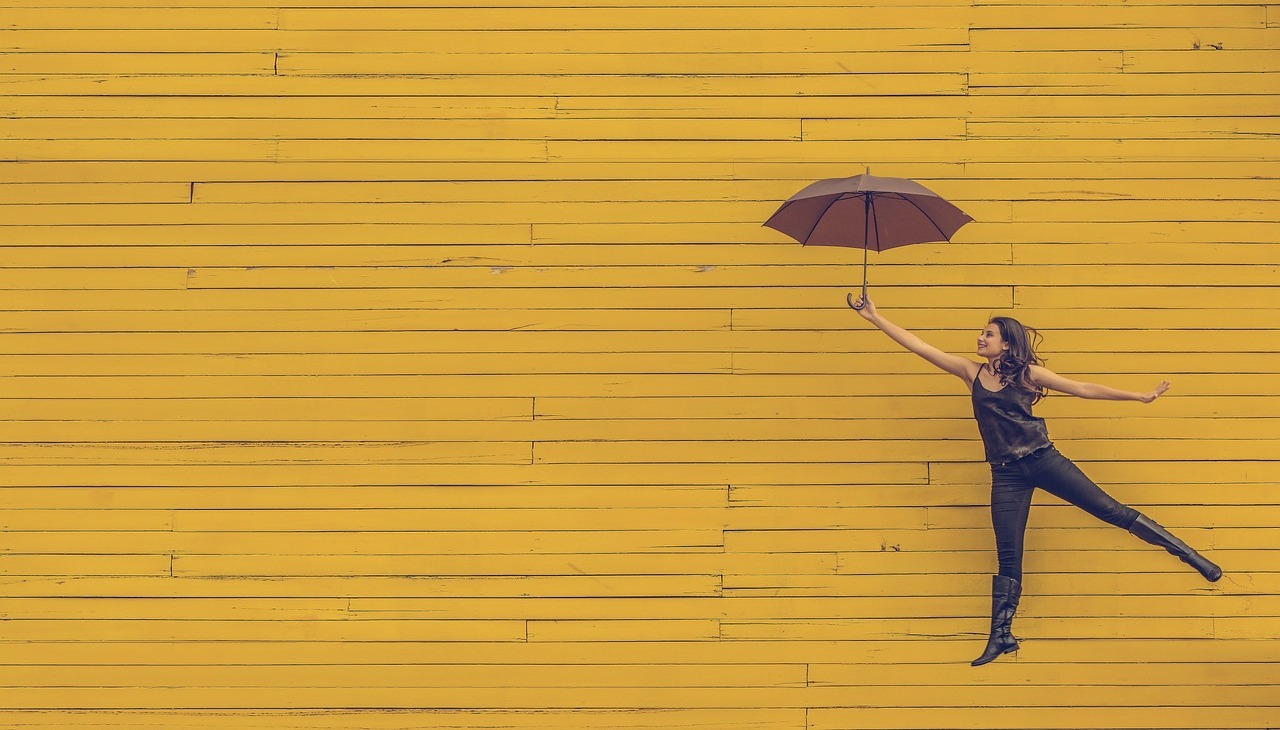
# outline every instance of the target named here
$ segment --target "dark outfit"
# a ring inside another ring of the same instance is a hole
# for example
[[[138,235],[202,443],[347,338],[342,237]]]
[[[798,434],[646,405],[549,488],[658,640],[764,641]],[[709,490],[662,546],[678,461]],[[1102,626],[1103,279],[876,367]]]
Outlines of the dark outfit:
[[[1106,523],[1121,527],[1144,541],[1163,548],[1200,572],[1209,582],[1221,578],[1221,569],[1144,515],[1109,496],[1051,444],[1043,419],[1031,415],[1034,394],[1010,384],[995,392],[982,385],[979,372],[972,385],[973,408],[992,474],[991,512],[998,554],[999,573],[993,577],[991,630],[986,649],[972,664],[978,666],[1019,648],[1010,626],[1021,596],[1023,538],[1034,490],[1038,487],[1082,509]]]
[[[973,382],[973,408],[992,473],[991,513],[996,540],[1000,574],[1022,581],[1023,538],[1034,491],[1038,487],[1063,500],[1077,506],[1104,522],[1128,530],[1139,514],[1136,510],[1120,503],[1101,489],[1073,463],[1059,452],[1049,439],[1044,420],[1031,415],[1032,393],[1010,384],[997,391],[992,391],[983,386],[979,375]]]

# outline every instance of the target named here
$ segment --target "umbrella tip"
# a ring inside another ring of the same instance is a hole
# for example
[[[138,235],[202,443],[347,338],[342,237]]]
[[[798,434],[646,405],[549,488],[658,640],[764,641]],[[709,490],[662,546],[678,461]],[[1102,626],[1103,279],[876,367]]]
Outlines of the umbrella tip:
[[[869,165],[864,165],[865,169],[865,174],[869,176],[870,176],[870,170]]]

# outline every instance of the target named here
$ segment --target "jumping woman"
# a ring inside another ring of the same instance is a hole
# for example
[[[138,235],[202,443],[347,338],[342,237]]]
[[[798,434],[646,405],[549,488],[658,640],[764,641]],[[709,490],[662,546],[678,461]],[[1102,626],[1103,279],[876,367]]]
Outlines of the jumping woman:
[[[1123,528],[1144,541],[1163,548],[1197,570],[1211,583],[1221,578],[1221,569],[1144,515],[1110,497],[1050,443],[1044,420],[1031,415],[1031,407],[1048,389],[1088,399],[1154,401],[1170,387],[1168,380],[1146,393],[1129,392],[1102,385],[1066,379],[1042,366],[1034,351],[1036,332],[1009,317],[993,317],[978,337],[976,353],[985,363],[943,352],[881,316],[870,301],[860,296],[854,306],[860,315],[905,348],[939,368],[961,379],[971,391],[974,413],[992,475],[991,511],[1000,571],[993,577],[991,630],[985,652],[971,663],[976,667],[1019,648],[1010,628],[1021,594],[1023,539],[1033,492],[1038,487],[1105,522]]]

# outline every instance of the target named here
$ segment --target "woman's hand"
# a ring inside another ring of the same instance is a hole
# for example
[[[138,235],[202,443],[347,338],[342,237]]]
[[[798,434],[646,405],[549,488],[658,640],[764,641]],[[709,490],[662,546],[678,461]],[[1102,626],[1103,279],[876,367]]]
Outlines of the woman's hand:
[[[877,317],[877,312],[874,305],[870,300],[868,295],[865,299],[863,296],[859,296],[856,301],[853,301],[850,305],[857,313],[865,319],[874,323]],[[847,302],[852,298],[852,294],[847,295]]]
[[[1157,399],[1161,395],[1169,389],[1171,384],[1169,380],[1163,380],[1156,389],[1150,392],[1142,394],[1140,400],[1144,403],[1150,403]]]

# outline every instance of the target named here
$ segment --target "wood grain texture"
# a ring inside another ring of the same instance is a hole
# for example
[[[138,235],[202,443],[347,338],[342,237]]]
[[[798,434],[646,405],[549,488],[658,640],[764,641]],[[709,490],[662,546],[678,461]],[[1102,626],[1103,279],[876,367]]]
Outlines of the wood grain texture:
[[[1280,725],[1280,288],[1277,6],[1157,0],[923,0],[834,4],[812,0],[645,0],[577,6],[522,0],[487,6],[434,0],[210,0],[0,0],[0,528],[0,726],[29,728],[798,730],[918,728],[1273,728]],[[966,354],[989,315],[1009,313],[1044,331],[1046,364],[1065,375],[1139,392],[1168,376],[1174,388],[1153,405],[1052,396],[1038,406],[1057,445],[1116,498],[1149,514],[1225,567],[1224,580],[1209,585],[1175,558],[1042,492],[1033,499],[1016,654],[973,670],[988,627],[993,552],[986,466],[965,386],[898,347],[843,306],[859,279],[860,251],[800,247],[760,223],[811,180],[861,172],[919,179],[976,218],[953,241],[872,254],[871,290],[884,314],[945,350]]]

